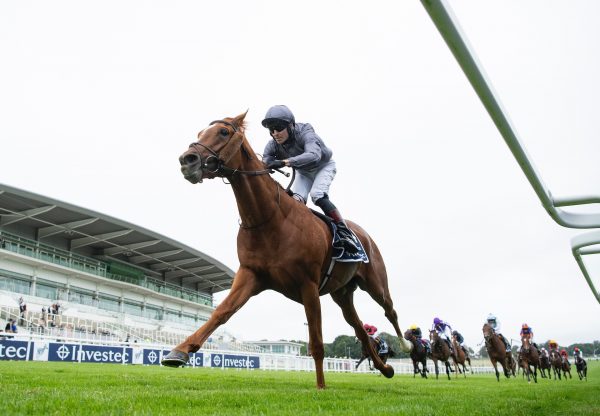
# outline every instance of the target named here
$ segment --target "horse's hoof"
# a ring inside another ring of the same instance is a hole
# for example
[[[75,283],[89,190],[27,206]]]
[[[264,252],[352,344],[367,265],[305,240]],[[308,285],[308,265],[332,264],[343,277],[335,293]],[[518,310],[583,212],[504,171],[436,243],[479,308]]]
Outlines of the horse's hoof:
[[[382,371],[380,372],[387,378],[391,378],[393,377],[395,372],[394,371],[393,367],[389,365],[385,365]]]
[[[189,354],[178,350],[172,350],[171,352],[162,358],[161,363],[163,366],[172,367],[178,367],[187,365],[189,358]]]

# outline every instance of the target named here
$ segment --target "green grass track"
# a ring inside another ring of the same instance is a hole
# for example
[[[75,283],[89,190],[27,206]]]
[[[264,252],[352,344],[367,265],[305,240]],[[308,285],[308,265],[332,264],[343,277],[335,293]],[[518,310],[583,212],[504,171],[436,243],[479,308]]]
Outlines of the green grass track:
[[[0,415],[187,415],[304,415],[327,414],[352,415],[493,415],[600,415],[600,362],[589,363],[588,382],[580,381],[573,370],[574,379],[559,381],[539,379],[537,384],[529,384],[520,377],[497,382],[493,374],[469,376],[465,379],[421,379],[406,375],[397,375],[390,380],[374,374],[326,373],[327,390],[315,390],[315,376],[313,372],[299,372],[202,369],[104,364],[0,361],[0,390],[2,399]]]

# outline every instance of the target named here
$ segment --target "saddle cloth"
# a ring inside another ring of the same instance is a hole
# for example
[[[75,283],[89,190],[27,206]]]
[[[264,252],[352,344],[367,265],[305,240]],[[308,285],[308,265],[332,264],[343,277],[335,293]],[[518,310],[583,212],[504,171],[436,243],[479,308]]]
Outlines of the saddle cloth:
[[[368,263],[369,261],[368,257],[361,243],[352,230],[353,238],[359,249],[356,253],[350,253],[341,246],[340,242],[341,238],[337,232],[337,227],[331,218],[321,213],[311,209],[312,213],[315,215],[327,224],[332,232],[333,236],[332,241],[332,260],[339,262],[361,262]]]

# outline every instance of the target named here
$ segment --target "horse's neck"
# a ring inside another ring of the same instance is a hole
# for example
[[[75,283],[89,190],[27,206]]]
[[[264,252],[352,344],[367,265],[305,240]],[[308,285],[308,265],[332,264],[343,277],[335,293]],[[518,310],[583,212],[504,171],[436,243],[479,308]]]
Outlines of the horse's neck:
[[[270,221],[281,207],[281,201],[283,196],[283,192],[278,184],[267,174],[255,176],[240,174],[234,174],[231,179],[231,184],[235,196],[242,225],[250,227],[260,225]],[[242,156],[243,160],[240,170],[245,171],[259,171],[264,170],[263,163],[252,153],[249,158]]]

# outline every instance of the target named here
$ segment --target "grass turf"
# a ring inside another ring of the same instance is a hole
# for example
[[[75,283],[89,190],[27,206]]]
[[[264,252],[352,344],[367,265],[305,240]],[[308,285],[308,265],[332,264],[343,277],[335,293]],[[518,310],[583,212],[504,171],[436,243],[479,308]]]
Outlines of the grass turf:
[[[177,368],[107,364],[0,361],[0,383],[3,401],[0,407],[2,415],[191,415],[195,414],[244,415],[253,414],[300,415],[329,414],[367,415],[373,414],[409,415],[533,415],[561,414],[570,415],[600,415],[600,362],[589,362],[587,382],[579,380],[573,365],[573,379],[559,381],[539,379],[537,384],[529,384],[520,377],[497,381],[493,374],[469,376],[465,379],[422,379],[398,374],[391,380],[372,374],[326,373],[327,390],[315,390],[315,372],[289,372]]]

